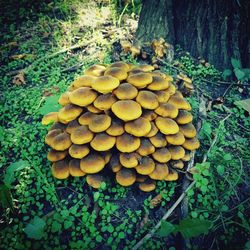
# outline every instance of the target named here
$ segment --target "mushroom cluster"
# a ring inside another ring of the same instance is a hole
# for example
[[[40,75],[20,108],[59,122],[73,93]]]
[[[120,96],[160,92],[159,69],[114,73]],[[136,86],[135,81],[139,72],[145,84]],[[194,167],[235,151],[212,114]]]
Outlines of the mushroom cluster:
[[[86,180],[89,185],[95,188],[99,187],[105,175],[110,175],[111,171],[115,174],[116,181],[123,186],[129,186],[137,183],[140,190],[147,192],[155,189],[157,180],[173,181],[178,179],[178,169],[184,169],[184,162],[189,161],[191,151],[199,148],[199,142],[196,136],[196,130],[192,123],[193,118],[190,105],[176,88],[172,77],[156,70],[151,65],[133,65],[123,62],[116,62],[110,65],[94,65],[85,70],[84,74],[73,82],[66,93],[62,94],[58,101],[62,108],[57,112],[49,113],[43,117],[42,124],[48,124],[53,123],[45,139],[45,143],[51,147],[47,157],[52,163],[52,173],[55,178],[64,179],[70,176],[80,177],[86,175]]]

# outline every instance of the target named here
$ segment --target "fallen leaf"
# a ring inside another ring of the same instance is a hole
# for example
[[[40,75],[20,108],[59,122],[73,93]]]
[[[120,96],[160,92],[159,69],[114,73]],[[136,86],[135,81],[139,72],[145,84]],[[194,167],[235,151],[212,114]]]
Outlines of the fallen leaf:
[[[20,72],[16,75],[15,75],[12,81],[12,83],[18,86],[25,84],[26,84],[24,77],[24,73],[22,72]]]
[[[10,59],[15,60],[23,59],[24,58],[28,56],[25,54],[16,54],[18,55],[13,55],[9,57]]]
[[[153,198],[150,202],[150,205],[153,207],[155,207],[161,203],[162,199],[163,198],[161,194],[159,194]]]

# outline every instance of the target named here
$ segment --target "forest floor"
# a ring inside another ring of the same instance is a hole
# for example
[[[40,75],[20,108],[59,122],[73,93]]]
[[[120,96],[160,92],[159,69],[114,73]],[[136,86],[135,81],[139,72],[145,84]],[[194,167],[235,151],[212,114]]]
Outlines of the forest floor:
[[[180,173],[181,178],[176,182],[159,181],[156,190],[150,193],[144,193],[132,187],[128,188],[121,187],[111,180],[96,191],[88,186],[84,178],[70,178],[66,180],[57,180],[52,177],[47,156],[48,148],[43,141],[49,127],[40,125],[43,115],[59,108],[57,100],[75,78],[83,73],[88,66],[97,63],[107,64],[113,62],[117,42],[123,39],[132,40],[137,26],[137,6],[129,5],[122,9],[118,1],[57,1],[49,3],[35,3],[24,1],[6,3],[0,7],[1,36],[0,45],[1,60],[0,77],[0,173],[1,177],[0,188],[0,249],[132,249],[148,233],[152,230],[166,213],[172,208],[176,201],[184,192],[183,185],[184,180],[195,181],[192,187],[187,193],[187,204],[181,203],[189,211],[186,219],[181,218],[183,213],[178,205],[173,211],[168,219],[154,235],[142,245],[140,249],[181,249],[184,245],[192,249],[250,249],[250,208],[249,151],[250,131],[249,104],[243,101],[249,98],[249,86],[236,80],[226,81],[222,79],[222,72],[217,71],[213,66],[196,59],[179,49],[175,51],[174,63],[159,62],[160,70],[169,73],[175,78],[180,71],[192,78],[195,89],[193,96],[187,98],[191,104],[194,117],[194,123],[200,127],[199,136],[201,146],[195,155],[195,162],[190,171]],[[140,59],[134,59],[129,55],[121,54],[120,59],[133,63],[149,63]],[[152,206],[152,199],[157,202]]]

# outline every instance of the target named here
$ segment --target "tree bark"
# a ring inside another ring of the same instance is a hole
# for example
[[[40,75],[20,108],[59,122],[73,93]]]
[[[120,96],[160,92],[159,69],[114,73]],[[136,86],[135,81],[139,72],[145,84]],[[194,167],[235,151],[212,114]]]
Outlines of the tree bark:
[[[140,16],[138,27],[136,34],[136,38],[139,43],[151,42],[154,39],[162,37],[168,42],[175,46],[179,45],[185,50],[189,52],[195,57],[202,57],[214,65],[219,69],[223,69],[231,67],[230,57],[238,58],[244,67],[250,67],[250,42],[249,38],[250,16],[250,0],[170,0],[160,0],[156,1],[148,0],[143,0],[143,4]]]

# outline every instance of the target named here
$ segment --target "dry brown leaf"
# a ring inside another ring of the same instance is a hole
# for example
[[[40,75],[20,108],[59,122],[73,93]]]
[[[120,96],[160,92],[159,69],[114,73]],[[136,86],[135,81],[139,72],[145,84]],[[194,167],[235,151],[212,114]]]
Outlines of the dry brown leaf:
[[[9,58],[13,60],[17,60],[22,59],[26,57],[26,54],[16,54],[18,55],[13,55],[9,57]]]
[[[161,203],[162,199],[163,198],[161,194],[159,194],[156,196],[152,199],[151,198],[150,205],[153,207],[155,207]]]
[[[22,72],[19,73],[13,77],[12,83],[18,86],[25,84],[26,84],[24,77],[24,73]]]

